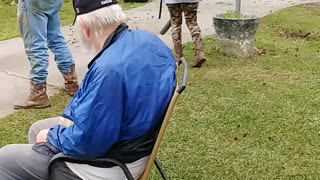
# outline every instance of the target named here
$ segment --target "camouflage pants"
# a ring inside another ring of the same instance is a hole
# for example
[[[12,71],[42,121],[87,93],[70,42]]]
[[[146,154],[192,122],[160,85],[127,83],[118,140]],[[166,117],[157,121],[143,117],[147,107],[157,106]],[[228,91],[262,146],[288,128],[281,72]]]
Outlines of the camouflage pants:
[[[194,41],[198,40],[197,39],[197,38],[201,38],[201,30],[197,22],[197,14],[199,3],[180,3],[176,4],[167,4],[169,11],[171,19],[172,36],[173,42],[175,45],[180,44],[182,44],[181,36],[182,20],[182,14],[184,13],[186,23],[189,30]]]

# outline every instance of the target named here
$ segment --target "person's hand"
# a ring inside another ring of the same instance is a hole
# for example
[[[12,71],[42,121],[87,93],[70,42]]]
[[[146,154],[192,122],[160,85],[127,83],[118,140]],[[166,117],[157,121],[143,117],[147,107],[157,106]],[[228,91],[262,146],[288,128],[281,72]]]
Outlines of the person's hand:
[[[37,143],[46,142],[47,142],[47,135],[50,129],[43,129],[45,130],[41,130],[38,134],[36,139],[37,141]]]

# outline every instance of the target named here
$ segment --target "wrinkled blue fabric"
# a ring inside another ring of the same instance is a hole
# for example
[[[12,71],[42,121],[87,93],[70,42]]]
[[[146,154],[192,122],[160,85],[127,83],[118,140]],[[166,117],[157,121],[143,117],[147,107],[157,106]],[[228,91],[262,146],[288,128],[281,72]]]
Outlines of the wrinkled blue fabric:
[[[161,120],[167,108],[175,89],[176,83],[175,73],[176,69],[175,61],[171,51],[158,37],[147,32],[126,30],[116,39],[114,43],[105,50],[90,67],[84,78],[82,84],[77,93],[66,108],[62,116],[74,122],[73,125],[67,128],[61,125],[51,128],[48,134],[48,142],[65,154],[70,156],[91,158],[98,157],[102,157],[106,154],[113,144],[119,141],[133,139],[142,136],[158,122]]]

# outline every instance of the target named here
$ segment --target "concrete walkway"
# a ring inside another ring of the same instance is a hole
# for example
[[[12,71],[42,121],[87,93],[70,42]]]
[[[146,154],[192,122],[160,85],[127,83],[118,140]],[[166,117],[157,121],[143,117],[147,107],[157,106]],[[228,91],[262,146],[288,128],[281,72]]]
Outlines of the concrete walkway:
[[[27,97],[29,88],[28,74],[29,68],[28,60],[24,53],[23,43],[20,37],[5,41],[0,41],[0,97],[0,118],[14,111],[12,108],[13,103]],[[128,23],[131,29],[140,29],[152,32],[160,36],[171,48],[172,46],[170,32],[163,36],[159,35],[159,31],[169,18],[167,8],[163,5],[163,15],[161,20],[158,20],[159,0],[157,0],[145,6],[127,11],[127,15],[129,19]],[[244,0],[242,7],[243,14],[250,15],[255,15],[261,17],[275,11],[298,4],[312,2],[320,2],[320,0]],[[234,0],[203,0],[200,5],[199,17],[198,19],[204,35],[214,34],[214,30],[212,26],[212,16],[234,8]],[[77,72],[81,81],[87,69],[87,63],[89,62],[93,55],[87,53],[76,40],[76,34],[73,27],[64,27],[63,31],[72,51],[74,57],[76,61]],[[55,64],[51,54],[49,69],[48,85],[50,85],[48,89],[50,95],[57,93],[59,87],[63,87],[63,79]],[[184,25],[183,34],[183,38],[184,42],[191,41],[191,38],[185,26]]]

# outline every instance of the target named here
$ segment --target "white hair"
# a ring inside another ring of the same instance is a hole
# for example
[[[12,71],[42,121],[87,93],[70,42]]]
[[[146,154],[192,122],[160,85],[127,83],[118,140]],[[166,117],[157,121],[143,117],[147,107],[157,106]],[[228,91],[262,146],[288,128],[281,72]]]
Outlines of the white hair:
[[[125,13],[119,5],[115,4],[110,6],[104,7],[88,13],[77,16],[76,22],[78,25],[80,20],[84,25],[92,30],[97,34],[100,34],[103,30],[104,29],[110,25],[124,23],[127,21]]]

